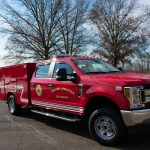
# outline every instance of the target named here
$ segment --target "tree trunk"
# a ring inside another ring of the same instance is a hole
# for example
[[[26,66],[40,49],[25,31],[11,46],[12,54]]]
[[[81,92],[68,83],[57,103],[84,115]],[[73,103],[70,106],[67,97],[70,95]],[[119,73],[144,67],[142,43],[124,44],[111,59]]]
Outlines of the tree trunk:
[[[113,63],[114,67],[117,67],[118,60],[116,59],[115,58]]]
[[[49,48],[46,47],[45,50],[45,54],[44,58],[45,60],[49,59]]]

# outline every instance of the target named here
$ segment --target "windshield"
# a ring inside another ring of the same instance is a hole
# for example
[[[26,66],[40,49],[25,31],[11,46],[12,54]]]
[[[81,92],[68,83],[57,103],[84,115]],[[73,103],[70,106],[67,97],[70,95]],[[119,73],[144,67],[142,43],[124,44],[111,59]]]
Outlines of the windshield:
[[[105,73],[120,72],[120,70],[116,68],[101,60],[97,59],[75,59],[77,60],[72,60],[81,71],[86,74],[92,74]]]

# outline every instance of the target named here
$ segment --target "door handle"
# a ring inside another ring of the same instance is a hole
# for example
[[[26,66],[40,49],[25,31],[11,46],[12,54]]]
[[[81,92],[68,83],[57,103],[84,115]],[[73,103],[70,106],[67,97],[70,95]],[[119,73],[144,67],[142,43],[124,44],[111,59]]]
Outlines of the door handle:
[[[36,86],[33,82],[31,85],[34,89]]]
[[[54,88],[56,86],[54,84],[50,84],[48,85],[50,88]]]

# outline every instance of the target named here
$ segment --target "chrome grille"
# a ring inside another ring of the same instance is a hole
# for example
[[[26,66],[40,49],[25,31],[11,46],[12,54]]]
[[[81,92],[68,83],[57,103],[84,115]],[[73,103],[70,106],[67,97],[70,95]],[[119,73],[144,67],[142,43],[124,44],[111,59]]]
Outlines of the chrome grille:
[[[146,104],[148,102],[150,102],[150,89],[145,89],[144,92],[144,96]]]
[[[125,96],[129,99],[131,98],[130,95],[130,88],[126,87],[124,91]]]

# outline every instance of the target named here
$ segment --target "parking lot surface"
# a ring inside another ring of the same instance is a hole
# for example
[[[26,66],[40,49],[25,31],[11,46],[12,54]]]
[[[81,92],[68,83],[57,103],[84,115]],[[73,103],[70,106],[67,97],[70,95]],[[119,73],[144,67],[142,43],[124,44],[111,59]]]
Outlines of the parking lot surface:
[[[81,122],[77,123],[71,123],[64,121],[43,116],[25,111],[19,116],[13,116],[9,114],[7,106],[5,102],[0,102],[0,150],[120,150],[118,149],[125,150],[127,149],[130,150],[150,149],[150,124],[139,126],[133,127],[128,129],[128,134],[125,142],[119,146],[113,147],[102,146],[98,143],[92,139],[88,131],[87,125]]]

